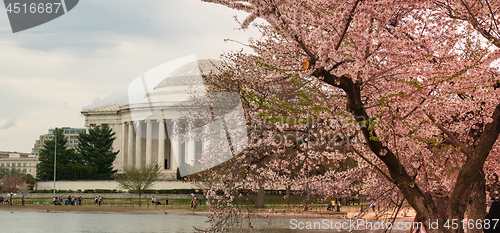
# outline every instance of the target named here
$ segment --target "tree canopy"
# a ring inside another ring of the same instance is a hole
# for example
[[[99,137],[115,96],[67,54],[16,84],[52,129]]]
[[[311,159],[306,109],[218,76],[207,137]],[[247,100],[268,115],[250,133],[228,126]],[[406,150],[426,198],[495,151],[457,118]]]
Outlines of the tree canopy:
[[[487,178],[499,169],[500,128],[499,67],[491,65],[500,57],[499,3],[485,0],[436,1],[362,1],[300,0],[296,1],[218,0],[203,0],[246,12],[250,15],[240,24],[242,28],[248,28],[257,17],[265,22],[252,24],[262,33],[262,38],[250,39],[248,47],[252,52],[239,51],[223,55],[227,69],[233,72],[229,79],[238,84],[244,96],[259,111],[247,116],[249,122],[260,122],[252,118],[266,118],[275,125],[274,132],[296,132],[308,135],[307,140],[299,140],[295,137],[285,137],[277,144],[274,137],[260,136],[253,139],[272,148],[269,154],[285,153],[291,147],[298,152],[288,160],[273,160],[258,169],[260,174],[277,183],[290,181],[276,173],[295,166],[294,172],[304,176],[295,176],[296,188],[316,190],[327,195],[334,195],[331,190],[352,188],[353,182],[363,181],[357,190],[372,197],[382,197],[381,204],[408,203],[416,210],[425,226],[433,219],[463,219],[467,208],[474,210],[468,216],[473,219],[484,219]],[[311,175],[311,171],[326,159],[336,161],[347,157],[355,158],[357,167],[343,171]],[[224,174],[213,174],[229,185],[239,184],[241,177]],[[255,150],[249,149],[237,157],[245,157]],[[440,232],[445,228],[441,227],[426,232]],[[284,98],[280,93],[287,93],[293,97]],[[340,141],[343,149],[334,144]]]
[[[109,126],[96,126],[98,127],[88,129],[88,133],[80,133],[78,137],[79,143],[77,149],[78,152],[81,156],[83,163],[91,167],[94,173],[94,177],[97,179],[110,179],[112,175],[116,173],[117,169],[113,169],[113,163],[119,151],[113,152],[113,141],[116,139],[115,134]]]
[[[37,177],[42,180],[52,180],[54,171],[54,154],[56,150],[55,140],[57,139],[56,180],[69,180],[110,179],[112,175],[117,172],[113,168],[113,163],[119,151],[113,152],[112,144],[115,139],[114,134],[111,129],[106,126],[103,127],[99,126],[98,127],[89,129],[89,133],[80,133],[78,137],[79,144],[76,150],[71,148],[66,148],[67,137],[63,134],[63,129],[56,128],[54,131],[54,138],[44,141],[44,148],[40,150],[40,162],[37,166]]]
[[[57,128],[53,131],[54,138],[44,141],[43,149],[41,149],[39,158],[40,162],[37,166],[37,177],[41,180],[54,180],[54,159],[56,159],[56,173],[56,180],[63,180],[86,179],[88,174],[78,175],[74,175],[80,173],[73,170],[75,164],[81,164],[82,160],[78,153],[72,148],[66,148],[67,139],[65,138],[63,129]],[[78,169],[84,170],[88,169],[80,166]]]
[[[136,193],[139,198],[139,206],[141,206],[141,197],[145,190],[151,187],[157,180],[159,176],[161,169],[158,165],[145,165],[139,168],[129,167],[124,169],[124,175],[116,179],[119,183],[121,187],[127,190],[132,193]]]
[[[21,176],[25,175],[25,173],[16,169],[13,169],[4,167],[0,167],[0,179],[3,179],[4,177],[16,175],[14,176]]]

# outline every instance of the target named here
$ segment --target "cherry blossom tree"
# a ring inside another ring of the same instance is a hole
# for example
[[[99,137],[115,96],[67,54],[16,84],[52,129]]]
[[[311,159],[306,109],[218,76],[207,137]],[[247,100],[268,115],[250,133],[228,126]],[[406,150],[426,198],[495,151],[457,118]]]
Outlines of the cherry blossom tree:
[[[11,175],[6,177],[1,180],[0,181],[0,190],[1,188],[2,192],[9,193],[14,193],[18,192],[20,187],[24,185],[25,183],[20,176],[15,175]]]
[[[259,90],[266,86],[266,92],[251,91],[244,93],[268,107],[256,111],[249,117],[276,116],[299,116],[295,119],[319,119],[313,124],[275,124],[280,131],[291,127],[296,131],[314,127],[314,131],[329,137],[316,136],[298,143],[284,139],[281,146],[264,140],[259,141],[279,148],[274,154],[284,153],[286,148],[295,148],[298,153],[292,157],[302,158],[307,166],[314,167],[325,158],[335,161],[355,156],[358,162],[357,167],[345,172],[328,172],[310,177],[308,169],[302,170],[308,187],[318,187],[323,180],[334,177],[337,183],[349,187],[354,180],[364,180],[363,192],[371,196],[382,190],[392,196],[402,195],[417,212],[425,226],[436,219],[463,219],[467,207],[478,214],[485,211],[485,202],[473,202],[473,196],[485,200],[483,181],[498,169],[500,124],[499,79],[498,69],[493,65],[500,47],[498,43],[498,2],[473,0],[449,1],[366,1],[359,0],[341,1],[319,0],[203,0],[246,12],[250,15],[241,23],[241,28],[248,28],[258,17],[266,22],[253,25],[261,31],[263,37],[250,40],[249,45],[253,53],[235,52],[226,56],[235,71],[234,78],[244,84],[242,90]],[[278,180],[282,179],[275,171],[285,168],[271,159],[268,164],[272,169],[261,169],[262,175]],[[343,135],[342,139],[352,138],[354,143],[344,143],[345,151],[331,144],[338,138],[331,135]],[[463,229],[448,229],[441,227],[437,230],[427,228],[428,232],[462,232]],[[272,89],[295,96],[285,101]]]

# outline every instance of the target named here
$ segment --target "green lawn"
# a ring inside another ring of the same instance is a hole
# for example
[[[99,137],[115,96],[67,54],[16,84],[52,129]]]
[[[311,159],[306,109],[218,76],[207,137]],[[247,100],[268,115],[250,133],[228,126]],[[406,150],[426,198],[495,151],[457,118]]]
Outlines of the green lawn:
[[[266,209],[273,209],[277,211],[302,211],[304,208],[303,203],[303,199],[290,199],[289,201],[279,198],[277,199],[265,199],[265,205]],[[151,204],[151,199],[147,198],[141,198],[141,208],[173,209],[183,209],[187,210],[191,209],[190,204],[191,199],[169,199],[169,204],[167,208],[165,205],[165,199],[158,200],[163,204],[155,206]],[[139,208],[139,202],[138,198],[118,199],[105,199],[101,206],[118,207],[124,207]],[[309,202],[309,211],[324,212],[326,209],[328,202],[322,202],[321,199],[311,199]],[[255,200],[235,200],[233,205],[239,206],[245,209],[252,209],[255,204]],[[26,205],[31,205],[35,202],[38,202],[42,206],[45,201],[52,205],[52,198],[26,198]],[[85,198],[81,200],[83,206],[94,206],[95,204],[94,198]],[[203,199],[202,205],[198,205],[196,211],[207,211],[208,207]],[[21,205],[21,201],[18,197],[12,200],[14,205]]]

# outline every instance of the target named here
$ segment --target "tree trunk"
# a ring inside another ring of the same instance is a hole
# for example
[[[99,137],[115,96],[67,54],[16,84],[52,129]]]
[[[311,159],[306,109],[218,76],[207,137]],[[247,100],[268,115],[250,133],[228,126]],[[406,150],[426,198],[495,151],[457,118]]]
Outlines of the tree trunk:
[[[290,204],[290,191],[291,187],[289,184],[286,188],[286,193],[287,207],[291,206],[290,205],[289,202]]]
[[[471,195],[467,204],[467,219],[473,220],[474,222],[479,219],[484,221],[486,213],[486,191],[485,193],[486,186],[485,175],[484,171],[482,171],[479,178],[476,181],[473,186]],[[467,233],[481,233],[484,231],[475,227],[471,229],[467,229]]]
[[[264,200],[265,198],[265,191],[263,183],[264,183],[263,178],[260,178],[258,182],[259,182],[259,188],[257,193],[257,197],[256,201],[255,208],[265,208]]]
[[[483,231],[475,226],[475,221],[479,219],[483,220],[485,216],[486,206],[485,181],[483,171],[480,177],[474,184],[469,200],[455,200],[454,202],[450,201],[449,194],[442,192],[434,192],[428,193],[433,201],[424,203],[427,206],[431,206],[432,211],[427,216],[419,217],[419,221],[422,222],[428,233],[440,232],[449,233],[464,233],[464,225],[467,229],[467,232],[480,233]],[[464,220],[465,214],[465,208],[467,208],[468,219],[474,220],[474,227],[468,228],[468,222]]]
[[[435,211],[434,213],[435,217],[430,219],[432,223],[438,220],[437,229],[427,229],[427,232],[443,232],[447,233],[458,232],[464,232],[462,231],[458,231],[461,227],[461,221],[464,217],[455,217],[451,212],[449,196],[444,193],[440,192],[431,192],[432,199],[435,205]],[[448,220],[456,219],[456,223],[458,224],[458,229],[454,229],[453,222]],[[448,224],[452,227],[445,227],[447,220]],[[428,222],[426,228],[429,228]]]
[[[309,202],[308,204],[309,200],[309,194],[308,183],[306,183],[305,194],[306,194],[306,198],[304,200],[304,211],[308,211],[309,210],[308,206]]]
[[[139,207],[141,207],[141,193],[139,193]]]

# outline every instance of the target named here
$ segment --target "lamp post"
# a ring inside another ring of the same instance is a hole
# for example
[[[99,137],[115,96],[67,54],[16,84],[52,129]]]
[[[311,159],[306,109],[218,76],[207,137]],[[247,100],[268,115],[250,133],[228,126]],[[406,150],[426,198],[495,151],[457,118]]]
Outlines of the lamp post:
[[[54,184],[53,197],[55,197],[55,190],[56,174],[56,161],[57,145],[57,137],[56,133],[57,127],[54,131],[55,142],[55,146],[54,161]]]

